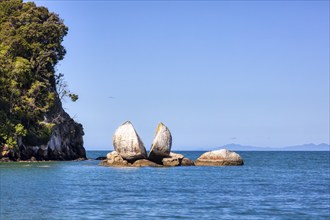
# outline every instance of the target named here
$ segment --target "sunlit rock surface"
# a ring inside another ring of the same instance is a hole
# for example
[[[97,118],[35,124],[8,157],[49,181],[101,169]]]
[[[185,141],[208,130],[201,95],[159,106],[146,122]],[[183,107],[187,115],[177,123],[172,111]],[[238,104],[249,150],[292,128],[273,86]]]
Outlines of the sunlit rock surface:
[[[103,166],[107,166],[122,167],[129,166],[129,165],[128,161],[124,160],[116,151],[112,151],[112,152],[107,154],[107,158],[99,163]]]
[[[195,161],[195,165],[198,166],[229,166],[242,165],[244,164],[243,160],[240,156],[240,155],[234,152],[230,151],[226,149],[222,149],[220,150],[210,151],[203,154]]]
[[[143,143],[140,138],[133,126],[131,122],[128,121],[118,127],[113,136],[113,143],[115,151],[124,159],[134,163],[135,160],[142,159],[146,159],[147,155],[146,150]]]

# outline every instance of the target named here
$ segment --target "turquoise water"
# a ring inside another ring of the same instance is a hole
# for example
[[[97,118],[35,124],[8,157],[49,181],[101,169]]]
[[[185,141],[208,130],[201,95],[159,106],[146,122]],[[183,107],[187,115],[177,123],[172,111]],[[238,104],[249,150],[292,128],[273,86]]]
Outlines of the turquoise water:
[[[16,163],[0,163],[1,200],[0,207],[0,219],[140,219],[330,219],[330,185],[329,152],[238,152],[244,159],[245,165],[237,167],[185,167],[163,168],[111,168],[98,166],[99,160],[64,162]],[[187,158],[196,159],[203,152],[182,152]],[[106,154],[106,152],[88,152],[88,157],[93,158]]]

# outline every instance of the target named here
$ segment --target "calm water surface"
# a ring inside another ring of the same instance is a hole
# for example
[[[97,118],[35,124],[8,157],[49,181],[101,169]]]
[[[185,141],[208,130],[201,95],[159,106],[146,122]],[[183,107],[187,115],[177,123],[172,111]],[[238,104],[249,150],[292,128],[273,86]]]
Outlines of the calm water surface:
[[[330,176],[329,169],[330,157],[329,152],[239,152],[245,162],[245,166],[235,167],[185,167],[163,168],[111,168],[98,166],[99,161],[93,160],[77,162],[6,163],[0,164],[0,195],[1,199],[0,208],[0,219],[148,219],[330,219]],[[181,152],[187,157],[195,159],[204,152]],[[88,152],[88,157],[93,158],[106,154],[107,152],[93,152]]]

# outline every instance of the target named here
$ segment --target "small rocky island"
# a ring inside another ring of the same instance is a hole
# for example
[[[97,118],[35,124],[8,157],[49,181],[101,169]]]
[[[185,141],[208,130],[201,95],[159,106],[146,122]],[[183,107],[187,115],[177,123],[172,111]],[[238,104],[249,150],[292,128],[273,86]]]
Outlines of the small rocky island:
[[[169,130],[164,124],[160,123],[158,125],[149,155],[148,156],[144,145],[131,122],[127,121],[120,126],[115,132],[113,139],[113,143],[115,151],[113,151],[107,154],[107,158],[105,160],[101,161],[100,165],[106,166],[123,167],[138,167],[149,166],[153,167],[170,166],[190,166],[194,165],[194,162],[180,154],[172,153],[171,150],[172,142],[172,138],[171,134]]]
[[[169,129],[161,122],[157,127],[150,151],[148,156],[143,143],[131,122],[127,121],[120,126],[115,132],[113,138],[114,151],[108,153],[105,160],[101,161],[100,165],[104,166],[119,167],[142,167],[146,166],[157,167],[190,166],[224,166],[243,165],[243,159],[236,153],[225,149],[207,152],[200,156],[195,162],[181,154],[171,152],[172,140],[172,136]]]

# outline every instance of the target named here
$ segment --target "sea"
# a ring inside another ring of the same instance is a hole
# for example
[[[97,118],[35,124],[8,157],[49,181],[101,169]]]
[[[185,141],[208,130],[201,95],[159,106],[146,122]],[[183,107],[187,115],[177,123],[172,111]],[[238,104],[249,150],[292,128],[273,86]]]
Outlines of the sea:
[[[238,152],[244,159],[244,166],[219,167],[178,167],[156,168],[151,167],[135,168],[118,168],[98,166],[99,162],[96,157],[106,155],[107,151],[89,151],[87,161],[0,163],[0,219],[31,219],[35,220],[68,219],[200,219],[330,219],[330,152]],[[191,159],[195,159],[205,152],[192,151],[178,152]]]

